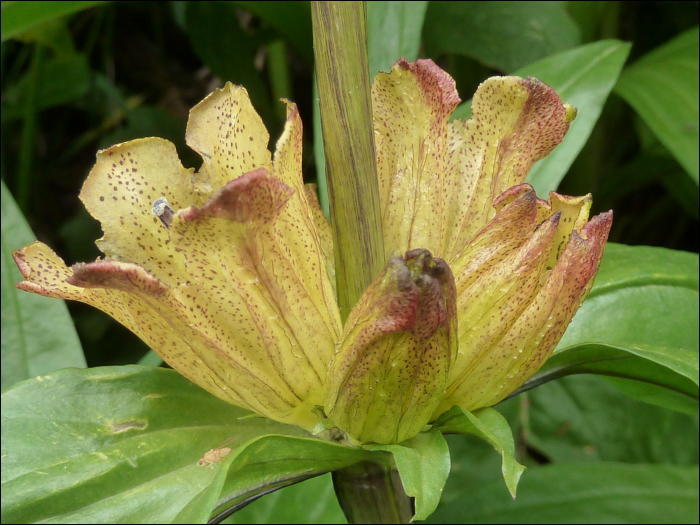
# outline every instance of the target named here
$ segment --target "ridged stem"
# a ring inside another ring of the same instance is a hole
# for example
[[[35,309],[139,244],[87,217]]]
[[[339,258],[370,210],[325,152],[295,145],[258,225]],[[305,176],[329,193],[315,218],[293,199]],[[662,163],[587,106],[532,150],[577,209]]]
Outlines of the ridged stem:
[[[360,462],[332,473],[335,491],[342,509],[349,523],[353,524],[366,523],[409,523],[413,515],[412,502],[405,492],[397,470],[392,467],[369,462]]]
[[[367,49],[366,4],[362,2],[312,2],[312,14],[316,68],[326,164],[326,170],[333,235],[338,299],[343,322],[365,290],[384,266],[384,252],[375,157]]]

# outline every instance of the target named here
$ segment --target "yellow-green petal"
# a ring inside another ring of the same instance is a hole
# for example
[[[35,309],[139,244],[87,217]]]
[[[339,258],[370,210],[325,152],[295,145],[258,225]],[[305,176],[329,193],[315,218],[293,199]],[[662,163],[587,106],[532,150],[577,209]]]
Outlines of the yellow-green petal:
[[[348,317],[342,342],[330,365],[324,406],[329,418],[354,441],[381,443],[401,442],[414,436],[424,427],[443,395],[451,365],[456,355],[456,316],[454,310],[454,281],[449,267],[441,259],[435,259],[424,249],[406,253],[406,258],[393,256],[384,270],[366,291]]]
[[[473,270],[470,276],[470,284],[462,289],[457,296],[457,307],[459,322],[459,351],[457,360],[452,369],[448,394],[469,375],[472,371],[490,352],[492,346],[496,344],[529,305],[539,291],[542,272],[552,249],[554,237],[559,224],[560,214],[554,214],[530,235],[520,246],[494,265],[486,264]],[[495,243],[504,242],[496,238]]]
[[[204,162],[197,176],[196,184],[209,196],[228,182],[248,172],[261,167],[271,170],[271,155],[268,149],[269,134],[262,121],[252,105],[246,89],[228,82],[222,89],[217,89],[191,110],[187,126],[186,141],[189,146],[200,154]],[[192,201],[193,206],[199,204]]]
[[[319,238],[321,248],[325,258],[327,272],[333,288],[335,296],[337,297],[336,284],[335,262],[333,248],[333,239],[331,226],[324,214],[319,202],[317,192],[317,185],[311,183],[305,185],[305,189],[308,202],[312,212],[314,221]]]
[[[200,204],[204,201],[192,184],[193,170],[185,169],[180,163],[175,146],[167,140],[156,138],[146,138],[119,144],[98,152],[96,162],[81,190],[80,197],[90,214],[101,223],[104,234],[103,238],[97,241],[97,245],[109,258],[138,264],[168,285],[175,286],[188,280],[181,256],[170,243],[168,232],[152,212],[153,203],[164,196],[173,209]]]
[[[390,74],[378,74],[372,88],[380,197],[386,251],[425,248],[452,264],[471,240],[495,214],[493,203],[508,188],[521,184],[534,163],[548,154],[563,138],[569,126],[566,108],[553,90],[535,78],[493,77],[482,84],[472,100],[473,117],[466,121],[448,122],[450,115],[460,100],[455,90],[454,81],[429,59],[411,63],[401,60],[393,66]]]
[[[531,376],[544,363],[558,343],[578,308],[590,290],[601,259],[612,221],[612,213],[608,212],[595,217],[582,228],[571,233],[571,237],[553,270],[546,273],[546,281],[532,301],[517,319],[509,327],[506,333],[471,365],[468,373],[464,373],[449,386],[447,395],[435,415],[445,411],[456,404],[470,410],[493,405],[505,398]]]
[[[442,256],[443,239],[449,218],[445,216],[454,182],[450,178],[452,174],[448,170],[446,154],[449,148],[447,129],[449,117],[460,101],[452,78],[430,60],[421,60],[411,63],[401,58],[391,69],[391,74],[379,73],[372,84],[372,104],[381,212],[387,260],[394,250],[405,251],[415,248],[427,249],[437,256]]]
[[[451,204],[452,214],[447,217],[451,228],[446,237],[445,259],[450,261],[495,214],[494,200],[509,188],[521,184],[534,164],[549,154],[563,139],[569,128],[566,108],[553,89],[535,78],[492,77],[480,85],[472,100],[472,117],[466,121],[456,120],[449,124],[450,148],[449,168],[452,181]]]
[[[191,347],[148,300],[137,296],[138,285],[130,286],[129,274],[137,281],[145,282],[145,289],[167,290],[167,286],[148,274],[143,269],[131,264],[114,261],[93,263],[98,264],[110,264],[117,271],[122,271],[122,275],[114,278],[118,285],[114,288],[80,287],[69,283],[75,273],[45,244],[37,242],[14,253],[18,267],[26,280],[16,285],[19,289],[45,296],[79,301],[100,309],[115,319],[139,337],[150,347],[156,349],[161,357],[181,374],[223,400],[245,408],[250,408],[233,390],[222,388],[222,381],[203,367],[196,365],[198,357]],[[165,294],[161,292],[156,294],[163,299]]]

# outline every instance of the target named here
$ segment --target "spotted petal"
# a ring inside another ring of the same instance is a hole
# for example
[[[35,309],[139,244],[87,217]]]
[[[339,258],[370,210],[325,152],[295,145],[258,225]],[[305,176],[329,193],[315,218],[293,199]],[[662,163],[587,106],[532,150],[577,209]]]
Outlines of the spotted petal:
[[[523,79],[515,77],[492,77],[480,86],[472,101],[473,117],[466,121],[448,122],[452,112],[460,101],[451,78],[429,59],[410,63],[402,59],[393,66],[390,74],[380,73],[375,79],[372,90],[380,197],[386,251],[424,248],[452,263],[467,244],[495,214],[492,203],[504,191],[521,183],[534,163],[548,154],[563,138],[569,126],[566,108],[552,89],[536,79]]]
[[[425,250],[413,250],[404,257],[394,256],[380,275],[365,292],[348,317],[342,341],[330,365],[324,407],[332,421],[353,439],[360,442],[391,443],[404,441],[420,432],[441,400],[446,387],[450,367],[456,356],[456,317],[454,309],[455,293],[452,273],[444,261],[434,258]]]
[[[228,85],[206,99],[193,110],[188,127],[188,141],[205,159],[201,170],[196,174],[181,167],[171,143],[158,139],[145,139],[115,146],[98,154],[98,160],[80,196],[101,221],[106,235],[100,242],[109,259],[75,266],[71,271],[46,246],[36,243],[15,255],[26,280],[18,287],[45,295],[79,300],[103,309],[137,334],[177,370],[222,399],[285,422],[311,429],[316,420],[311,409],[322,401],[327,363],[340,336],[341,324],[322,246],[301,177],[301,122],[295,106],[288,103],[288,119],[273,160],[266,149],[268,136],[243,89]]]

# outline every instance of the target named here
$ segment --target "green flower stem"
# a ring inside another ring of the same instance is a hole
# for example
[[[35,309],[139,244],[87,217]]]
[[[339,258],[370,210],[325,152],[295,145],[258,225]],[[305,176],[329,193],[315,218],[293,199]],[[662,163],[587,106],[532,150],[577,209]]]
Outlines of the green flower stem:
[[[316,70],[326,163],[326,170],[334,244],[338,299],[342,319],[345,319],[364,291],[384,266],[384,252],[374,145],[367,47],[366,6],[364,2],[312,2],[312,14]]]
[[[413,515],[412,501],[405,493],[397,468],[369,462],[361,462],[333,472],[333,479],[335,491],[342,509],[349,523],[353,524],[362,523],[409,523]]]

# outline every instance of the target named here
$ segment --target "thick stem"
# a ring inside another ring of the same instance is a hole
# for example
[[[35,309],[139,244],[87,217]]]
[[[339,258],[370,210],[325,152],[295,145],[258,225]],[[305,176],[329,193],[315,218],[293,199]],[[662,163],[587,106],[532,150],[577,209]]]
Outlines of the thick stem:
[[[366,6],[364,2],[312,2],[312,14],[316,68],[326,164],[331,220],[333,232],[338,300],[342,319],[345,319],[364,291],[384,266],[384,252],[374,145],[367,49]]]
[[[409,523],[414,513],[412,501],[406,494],[396,468],[369,462],[360,462],[340,470],[333,472],[333,480],[335,491],[341,507],[350,524],[369,523]]]

